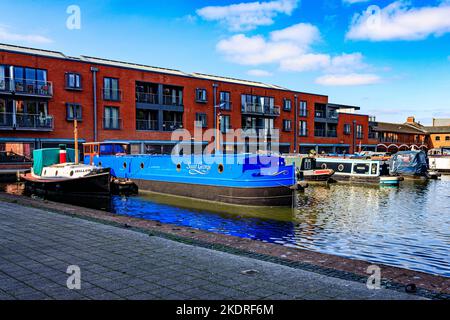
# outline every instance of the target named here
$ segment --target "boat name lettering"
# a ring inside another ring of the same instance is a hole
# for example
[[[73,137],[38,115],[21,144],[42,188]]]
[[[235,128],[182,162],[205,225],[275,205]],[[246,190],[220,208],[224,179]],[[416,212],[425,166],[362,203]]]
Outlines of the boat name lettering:
[[[187,165],[187,167],[189,174],[194,175],[199,174],[204,175],[208,173],[210,171],[211,167],[210,165],[198,164],[191,164]]]

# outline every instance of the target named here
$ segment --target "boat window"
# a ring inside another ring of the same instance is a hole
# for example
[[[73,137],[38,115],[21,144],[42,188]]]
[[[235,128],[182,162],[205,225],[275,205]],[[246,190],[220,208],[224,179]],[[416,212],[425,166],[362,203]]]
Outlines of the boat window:
[[[144,169],[145,166],[144,163],[141,163],[140,166],[141,169]]]
[[[224,168],[223,164],[219,164],[218,167],[218,169],[219,173],[223,173],[224,169]]]
[[[177,164],[176,169],[177,167],[177,171],[180,171],[181,169],[181,164]]]

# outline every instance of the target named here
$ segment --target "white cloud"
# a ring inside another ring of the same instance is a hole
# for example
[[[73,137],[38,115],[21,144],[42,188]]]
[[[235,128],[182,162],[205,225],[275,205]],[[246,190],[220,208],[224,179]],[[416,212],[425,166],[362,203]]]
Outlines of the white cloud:
[[[353,4],[367,2],[370,0],[343,0],[343,3],[348,4]]]
[[[243,34],[236,34],[218,42],[216,50],[225,56],[229,61],[242,65],[258,66],[270,64],[278,66],[279,70],[285,71],[300,72],[317,71],[326,74],[317,79],[317,83],[325,85],[353,85],[374,83],[380,80],[378,76],[370,73],[373,68],[364,62],[364,56],[358,52],[335,55],[314,52],[313,45],[321,40],[320,33],[316,27],[310,24],[300,23],[281,30],[273,31],[266,37],[261,35],[247,36]],[[258,69],[248,71],[248,75],[259,76],[267,76],[266,72]]]
[[[53,42],[52,40],[46,37],[40,35],[32,34],[20,34],[12,32],[8,27],[4,26],[0,26],[0,41],[9,42],[20,42],[33,43],[44,44]]]
[[[280,66],[281,70],[290,71],[298,71],[298,72],[319,70],[325,68],[329,66],[331,62],[331,57],[327,54],[316,54],[311,53],[307,54],[303,54],[293,58],[283,60],[280,62]]]
[[[419,40],[424,39],[431,35],[440,36],[446,33],[450,32],[450,1],[443,1],[437,6],[431,6],[415,8],[410,6],[408,2],[404,1],[396,1],[382,9],[376,6],[370,6],[365,12],[355,15],[348,32],[345,38],[356,40],[384,41],[403,40]]]
[[[247,74],[251,76],[260,77],[268,77],[273,75],[272,73],[265,70],[257,69],[254,69],[247,71]]]
[[[256,2],[233,4],[225,6],[208,6],[197,10],[196,13],[205,20],[212,21],[219,21],[227,26],[228,29],[232,31],[246,31],[254,29],[259,26],[273,25],[274,19],[278,14],[283,14],[290,15],[297,6],[299,0],[274,0],[276,1],[262,2]]]
[[[349,74],[328,74],[320,77],[315,80],[316,83],[321,85],[328,86],[354,86],[375,84],[380,82],[381,78],[374,74],[365,74],[351,73]]]

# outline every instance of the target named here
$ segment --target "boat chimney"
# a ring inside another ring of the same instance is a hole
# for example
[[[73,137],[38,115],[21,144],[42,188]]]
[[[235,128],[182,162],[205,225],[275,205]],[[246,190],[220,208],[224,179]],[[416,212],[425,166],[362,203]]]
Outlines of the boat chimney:
[[[67,162],[66,145],[64,144],[60,144],[59,147],[60,148],[59,153],[59,163],[65,163]]]

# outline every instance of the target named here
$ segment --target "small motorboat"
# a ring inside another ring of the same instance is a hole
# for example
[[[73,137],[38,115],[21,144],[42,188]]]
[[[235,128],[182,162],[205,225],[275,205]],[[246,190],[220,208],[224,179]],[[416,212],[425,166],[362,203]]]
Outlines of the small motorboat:
[[[300,180],[311,182],[326,182],[330,180],[330,179],[336,172],[332,169],[327,169],[317,168],[316,159],[313,157],[306,156],[306,157],[291,158],[291,159],[286,158],[287,163],[295,164],[296,167],[297,177]]]
[[[400,182],[404,180],[404,178],[399,176],[381,176],[380,179],[380,185],[394,186],[398,186],[400,183]]]
[[[389,174],[393,176],[401,176],[407,179],[416,179],[425,180],[430,178],[429,173],[428,174],[429,168],[427,155],[424,151],[414,150],[408,151],[400,151],[392,156],[389,162]]]
[[[66,149],[66,145],[60,145],[60,148],[51,148],[34,150],[33,155],[34,163],[30,173],[23,174],[19,177],[25,182],[27,192],[47,196],[78,196],[101,197],[108,197],[110,194],[110,169],[83,164],[78,163],[76,153],[74,149]]]

